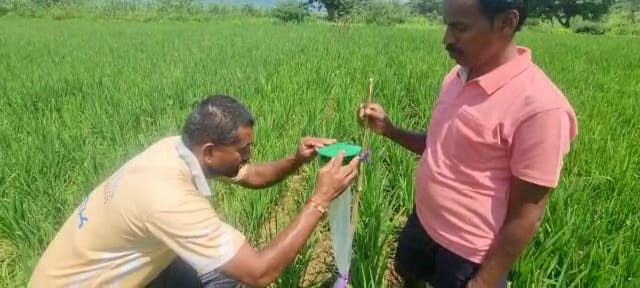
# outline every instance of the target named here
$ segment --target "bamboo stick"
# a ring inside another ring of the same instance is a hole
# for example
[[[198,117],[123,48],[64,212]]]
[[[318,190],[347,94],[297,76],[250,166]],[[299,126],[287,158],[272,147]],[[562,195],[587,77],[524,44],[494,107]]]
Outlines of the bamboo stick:
[[[359,202],[363,189],[363,183],[364,179],[363,170],[363,164],[365,163],[360,163],[358,168],[359,168],[357,188],[354,202],[352,207],[352,211],[351,228],[353,234],[356,229],[358,218]],[[362,150],[365,154],[369,148],[368,145],[370,132],[367,128],[364,133],[365,133],[364,138],[362,144]],[[369,86],[368,95],[366,101],[366,105],[368,105],[372,102],[373,86],[373,80],[371,77],[369,80]]]

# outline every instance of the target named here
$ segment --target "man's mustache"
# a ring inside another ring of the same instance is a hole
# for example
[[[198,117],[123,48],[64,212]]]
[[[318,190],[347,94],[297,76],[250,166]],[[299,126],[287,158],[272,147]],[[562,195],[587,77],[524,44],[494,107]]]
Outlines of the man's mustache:
[[[445,49],[450,52],[462,52],[462,48],[461,50],[460,48],[453,45],[447,45]]]

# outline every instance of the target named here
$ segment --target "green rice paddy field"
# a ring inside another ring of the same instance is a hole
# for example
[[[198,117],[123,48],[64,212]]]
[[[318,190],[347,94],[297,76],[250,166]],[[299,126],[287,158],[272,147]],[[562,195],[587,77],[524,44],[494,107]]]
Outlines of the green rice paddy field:
[[[127,159],[160,137],[177,133],[194,102],[212,93],[224,93],[238,97],[250,107],[257,119],[255,161],[273,160],[294,152],[300,136],[315,135],[360,142],[364,135],[356,120],[355,108],[366,96],[369,76],[375,78],[374,100],[383,104],[395,122],[406,128],[425,129],[442,77],[453,65],[440,44],[441,28],[405,28],[359,27],[340,29],[324,24],[282,25],[259,23],[154,23],[30,20],[11,18],[0,21],[0,287],[25,287],[38,257],[63,221],[89,191]],[[604,37],[523,32],[518,42],[532,48],[534,59],[566,94],[578,112],[580,133],[567,160],[561,185],[553,194],[542,227],[510,275],[511,287],[640,287],[640,81],[640,38]],[[372,137],[372,162],[366,166],[351,272],[354,287],[393,287],[395,281],[390,269],[396,235],[414,202],[412,176],[417,159],[410,153],[378,137]],[[286,225],[311,191],[318,163],[313,163],[285,182],[267,190],[253,191],[222,184],[216,185],[218,197],[212,202],[227,220],[243,230],[255,245],[263,245]],[[310,243],[273,287],[318,286],[332,278],[333,263],[326,222],[319,227]]]

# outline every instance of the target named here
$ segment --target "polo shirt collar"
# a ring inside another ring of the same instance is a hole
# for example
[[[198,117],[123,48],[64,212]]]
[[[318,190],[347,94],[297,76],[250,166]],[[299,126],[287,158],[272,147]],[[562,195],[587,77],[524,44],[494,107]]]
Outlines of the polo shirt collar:
[[[480,87],[489,95],[490,95],[502,87],[512,79],[528,68],[532,62],[531,50],[522,46],[517,46],[516,49],[518,56],[506,63],[500,66],[486,74],[472,80],[472,82],[477,82]],[[457,72],[458,77],[464,82],[467,82],[468,76],[468,69],[465,67],[461,67]]]
[[[188,149],[180,137],[177,138],[176,145],[176,150],[179,156],[187,165],[191,173],[191,175],[195,183],[197,189],[202,195],[207,196],[211,196],[212,194],[207,180],[197,159],[193,153]]]

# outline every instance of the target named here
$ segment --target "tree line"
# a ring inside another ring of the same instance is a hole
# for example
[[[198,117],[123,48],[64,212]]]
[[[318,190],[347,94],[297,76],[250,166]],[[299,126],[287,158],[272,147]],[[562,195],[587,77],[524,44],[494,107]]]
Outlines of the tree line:
[[[229,5],[213,4],[204,0],[0,0],[0,16],[11,13],[23,16],[38,17],[38,15],[51,15],[55,18],[72,18],[87,15],[97,15],[104,18],[122,18],[143,19],[149,21],[159,18],[181,20],[209,20],[231,15],[236,16],[271,17],[284,22],[302,22],[310,18],[320,19],[335,22],[350,22],[371,23],[387,25],[401,24],[417,17],[425,18],[433,22],[441,22],[442,0],[278,0],[278,4],[272,8],[261,8],[250,5]],[[572,29],[576,32],[599,34],[613,30],[615,34],[629,34],[640,35],[640,23],[637,14],[640,9],[640,0],[528,0],[529,16],[529,27],[546,22]]]
[[[640,10],[640,0],[529,0],[527,3],[530,17],[536,18],[546,21],[556,21],[563,26],[569,28],[571,25],[571,20],[578,16],[585,20],[592,21],[599,21],[614,8],[627,11],[632,20],[636,20],[635,14]],[[328,19],[335,21],[348,16],[355,10],[354,7],[361,7],[369,5],[376,0],[308,0],[307,5],[326,8]],[[430,17],[437,16],[441,13],[442,5],[442,0],[409,0],[406,5],[412,13]]]

